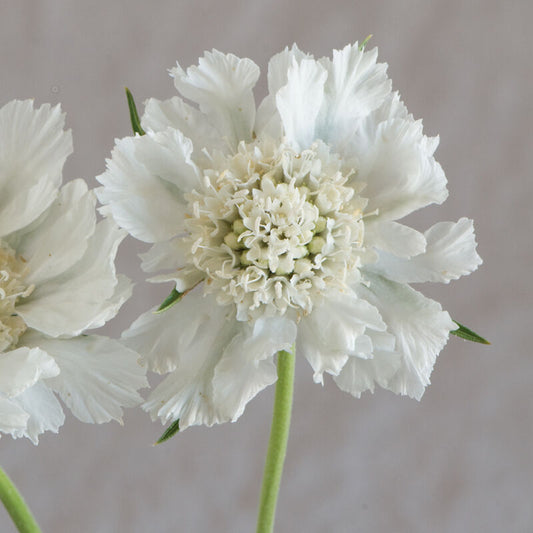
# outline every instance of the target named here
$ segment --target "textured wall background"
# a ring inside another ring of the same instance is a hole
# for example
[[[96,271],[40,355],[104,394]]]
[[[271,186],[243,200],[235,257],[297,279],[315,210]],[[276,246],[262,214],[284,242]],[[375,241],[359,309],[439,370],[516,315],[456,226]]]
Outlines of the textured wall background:
[[[66,165],[65,178],[84,177],[94,186],[115,139],[130,133],[123,87],[128,84],[139,102],[150,96],[165,98],[175,93],[166,71],[178,59],[185,66],[195,63],[205,49],[214,48],[252,58],[266,72],[267,58],[294,41],[319,57],[371,33],[396,87],[414,116],[423,118],[427,134],[442,136],[437,155],[449,178],[450,199],[442,206],[429,208],[412,218],[419,230],[436,221],[469,216],[475,218],[480,252],[486,262],[478,272],[449,286],[423,288],[425,293],[441,301],[454,317],[493,340],[489,349],[452,338],[436,364],[433,383],[420,403],[380,391],[358,401],[340,392],[330,380],[324,388],[313,384],[311,368],[302,361],[297,368],[294,419],[277,521],[278,532],[444,533],[449,532],[528,532],[533,526],[531,488],[533,484],[531,310],[533,299],[531,276],[533,215],[532,210],[533,39],[530,30],[533,8],[531,1],[446,0],[328,1],[282,0],[136,1],[0,0],[0,104],[14,98],[34,97],[37,103],[61,101],[74,136],[75,152]],[[209,429],[192,428],[161,447],[150,446],[162,431],[141,412],[128,412],[125,425],[87,426],[70,417],[59,435],[46,434],[37,448],[23,440],[0,439],[0,461],[20,486],[46,532],[253,532],[273,395],[272,389],[252,401],[239,422]],[[138,287],[122,315],[105,329],[115,336],[148,306],[160,301],[167,287]],[[132,241],[122,246],[119,269],[141,280],[136,253],[142,248]],[[4,510],[0,508],[0,532],[14,531]]]

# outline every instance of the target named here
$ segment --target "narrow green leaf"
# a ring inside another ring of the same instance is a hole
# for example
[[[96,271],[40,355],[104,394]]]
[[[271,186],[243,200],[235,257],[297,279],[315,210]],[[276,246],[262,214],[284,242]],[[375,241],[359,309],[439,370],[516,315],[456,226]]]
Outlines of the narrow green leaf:
[[[450,333],[466,340],[483,344],[490,345],[491,343],[468,328],[454,320],[455,324],[458,324],[458,329],[450,331]]]
[[[179,432],[179,419],[178,419],[173,422],[170,425],[164,432],[161,437],[157,440],[156,444],[160,444],[168,440],[172,437],[178,432]]]
[[[162,303],[159,307],[154,313],[161,313],[167,310],[180,301],[182,297],[185,293],[180,293],[174,288],[166,299]]]
[[[359,50],[362,51],[365,47],[366,45],[372,37],[373,35],[371,34],[367,36],[361,44],[360,43]]]
[[[133,129],[134,133],[138,133],[140,135],[144,135],[145,131],[142,129],[139,117],[137,111],[134,99],[129,89],[126,87],[125,89],[127,98],[130,115],[131,124]]]

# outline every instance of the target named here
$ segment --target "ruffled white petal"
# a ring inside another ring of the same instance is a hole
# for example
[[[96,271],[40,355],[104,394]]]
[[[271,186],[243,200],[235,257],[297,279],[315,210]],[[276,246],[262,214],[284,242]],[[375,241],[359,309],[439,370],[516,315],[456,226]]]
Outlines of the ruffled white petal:
[[[391,82],[386,76],[387,64],[383,63],[377,63],[377,48],[367,51],[359,50],[358,43],[346,46],[343,50],[334,50],[332,60],[326,59],[321,60],[321,64],[327,69],[328,76],[325,88],[324,104],[320,114],[317,129],[317,136],[337,149],[342,147],[352,140],[355,131],[359,125],[359,121],[381,105],[391,89]]]
[[[414,122],[413,116],[409,114],[405,104],[401,101],[399,92],[395,91],[388,94],[381,105],[366,117],[364,121],[364,128],[372,128],[381,123],[394,119],[408,120],[409,121]]]
[[[183,96],[198,104],[202,112],[206,114],[222,136],[226,136],[231,147],[235,148],[240,141],[250,141],[252,137],[252,131],[255,119],[255,104],[252,90],[256,83],[259,76],[259,69],[255,63],[249,59],[241,59],[232,54],[224,54],[216,50],[212,50],[199,59],[199,64],[188,68],[186,73],[179,65],[170,71],[174,77],[176,87]]]
[[[393,119],[366,130],[359,129],[357,143],[354,152],[359,162],[358,172],[356,178],[357,182],[365,185],[363,195],[368,198],[367,213],[376,212],[380,220],[395,220],[432,203],[441,204],[447,197],[448,193],[446,187],[447,180],[441,167],[432,156],[438,144],[438,138],[426,138],[422,132],[422,125],[420,121],[414,122],[410,120]]]
[[[366,391],[374,392],[376,383],[379,387],[387,388],[389,381],[401,366],[401,355],[395,351],[395,337],[389,333],[372,331],[368,337],[371,346],[360,347],[360,352],[349,358],[339,374],[333,378],[340,389],[358,398]]]
[[[358,289],[367,299],[377,307],[387,326],[387,331],[396,337],[396,350],[402,357],[401,366],[385,387],[391,391],[418,399],[422,397],[426,386],[430,384],[430,376],[437,356],[448,340],[449,332],[457,327],[448,314],[439,303],[427,298],[407,285],[399,284],[385,279],[379,276],[366,274],[370,281],[369,290],[362,287]]]
[[[13,434],[22,432],[26,428],[29,417],[29,414],[25,412],[22,408],[12,401],[8,399],[0,397],[0,433]]]
[[[150,97],[145,103],[145,111],[141,119],[141,125],[145,131],[159,132],[171,128],[181,131],[185,137],[191,140],[193,144],[193,154],[192,159],[196,162],[205,162],[205,157],[202,152],[202,148],[215,149],[225,148],[220,135],[204,114],[197,109],[187,104],[180,97],[176,96],[163,102]]]
[[[292,322],[277,318],[260,320],[253,325],[235,321],[228,308],[219,306],[211,295],[206,297],[197,289],[189,294],[178,304],[156,317],[164,326],[157,324],[157,330],[149,328],[156,323],[144,314],[124,335],[125,342],[134,347],[159,369],[174,369],[170,375],[153,391],[144,406],[154,419],[160,417],[163,423],[180,418],[180,428],[201,424],[210,425],[238,418],[249,400],[265,387],[275,381],[276,375],[272,357],[278,350],[289,348],[295,337],[295,326]]]
[[[141,268],[146,272],[153,272],[161,270],[169,270],[184,265],[186,261],[185,251],[182,244],[183,240],[179,237],[174,239],[154,244],[148,251],[139,255],[142,261]]]
[[[278,91],[287,84],[288,78],[288,71],[293,62],[299,63],[302,59],[312,59],[312,56],[299,50],[295,43],[291,48],[286,47],[283,51],[273,56],[270,60],[268,66],[268,89],[269,93],[263,100],[259,106],[257,112],[255,127],[255,131],[259,137],[264,136],[277,139],[283,135],[283,128],[279,114],[276,105],[276,96]]]
[[[215,312],[223,309],[209,297],[204,298],[199,288],[187,295],[182,301],[161,313],[155,313],[156,307],[138,317],[122,335],[123,343],[141,355],[146,361],[149,369],[155,372],[163,374],[176,369],[183,353],[197,335],[202,331],[209,334],[207,325],[213,324],[218,329],[224,324],[231,328],[231,321],[225,321],[224,313]],[[210,318],[211,311],[216,313]]]
[[[53,357],[61,371],[58,376],[46,382],[57,393],[77,418],[86,423],[103,423],[112,420],[122,421],[123,408],[136,406],[143,401],[137,390],[148,385],[145,375],[146,369],[140,364],[138,355],[117,341],[101,336],[87,336],[70,339],[48,339],[34,334],[30,341],[39,345]]]
[[[25,258],[28,274],[25,279],[27,284],[39,285],[63,272],[73,266],[83,255],[87,248],[88,240],[94,232],[96,224],[95,197],[93,191],[88,191],[86,183],[82,180],[75,180],[68,183],[62,188],[58,197],[41,217],[33,224],[10,237],[10,241],[19,255]]]
[[[287,83],[277,92],[276,99],[277,108],[282,121],[286,138],[295,150],[302,150],[309,147],[315,139],[316,120],[324,98],[324,86],[327,76],[327,71],[316,61],[309,59],[303,59],[298,63],[294,57],[288,72]]]
[[[22,347],[0,354],[0,394],[10,398],[16,397],[28,388],[32,386],[41,379],[50,378],[59,374],[60,370],[56,363],[48,354],[38,347],[31,348],[27,347]]]
[[[137,239],[146,242],[155,242],[168,240],[183,231],[183,221],[185,204],[179,189],[155,175],[138,160],[136,150],[139,142],[144,143],[144,137],[128,137],[117,141],[111,159],[107,159],[107,170],[96,179],[105,187],[97,188],[96,193],[99,200],[111,214],[118,225],[124,228]]]
[[[125,236],[125,232],[118,229],[109,218],[98,223],[94,234],[89,240],[88,247],[82,258],[71,268],[58,276],[35,288],[34,292],[16,309],[30,327],[53,337],[65,335],[70,336],[77,336],[86,329],[100,327],[117,312],[120,306],[130,294],[131,284],[124,278],[116,276],[114,261],[118,246]]]
[[[348,290],[344,292],[333,291],[320,304],[315,306],[311,314],[300,321],[298,332],[297,351],[305,356],[314,370],[313,380],[317,383],[323,383],[323,372],[338,375],[350,356],[358,352],[358,339],[365,334],[366,330],[384,330],[386,326],[375,307],[363,299],[357,297],[354,292]]]
[[[241,326],[241,332],[233,338],[224,351],[222,356],[216,367],[213,382],[214,392],[213,396],[215,405],[219,408],[222,417],[233,422],[241,416],[247,403],[259,392],[276,381],[277,377],[276,368],[272,357],[281,350],[289,350],[296,338],[296,325],[291,321],[284,318],[277,317],[256,320],[253,326]]]
[[[64,131],[64,116],[59,105],[52,108],[48,103],[34,110],[32,100],[21,101],[13,100],[0,109],[0,238],[26,226],[42,214],[55,198],[62,181],[62,170],[65,160],[72,151],[72,139],[70,131]]]
[[[381,253],[377,263],[370,268],[391,280],[402,283],[439,282],[448,283],[474,271],[483,263],[476,251],[476,243],[472,219],[462,218],[457,223],[451,222],[439,222],[426,231],[424,235],[427,242],[426,252],[407,259],[386,253]]]
[[[407,226],[391,221],[375,218],[365,225],[365,244],[397,256],[406,258],[418,255],[424,253],[426,249],[426,239],[421,233]]]
[[[213,379],[215,368],[219,361],[225,348],[239,332],[241,326],[232,318],[227,316],[228,308],[219,306],[212,296],[204,297],[200,290],[194,290],[178,304],[158,316],[168,327],[159,329],[164,335],[160,342],[154,346],[148,345],[149,353],[136,349],[140,354],[146,357],[151,365],[157,364],[159,368],[175,368],[151,393],[143,408],[150,413],[152,419],[160,418],[163,423],[180,418],[180,427],[185,428],[191,425],[213,425],[227,420],[213,400]],[[128,345],[135,347],[146,345],[141,338],[143,331],[134,323],[125,336],[125,340]],[[146,333],[146,323],[138,321]],[[147,332],[149,336],[156,336],[151,333]]]
[[[146,168],[152,176],[162,179],[176,187],[182,194],[200,186],[199,170],[191,159],[193,148],[192,142],[179,131],[170,128],[162,132],[150,133],[136,139],[136,155],[138,162]]]
[[[13,437],[28,437],[34,444],[38,444],[39,435],[46,431],[57,433],[59,429],[64,423],[65,416],[60,403],[51,389],[47,386],[46,382],[39,381],[12,400],[15,403],[29,415],[26,427],[17,431],[12,432]]]

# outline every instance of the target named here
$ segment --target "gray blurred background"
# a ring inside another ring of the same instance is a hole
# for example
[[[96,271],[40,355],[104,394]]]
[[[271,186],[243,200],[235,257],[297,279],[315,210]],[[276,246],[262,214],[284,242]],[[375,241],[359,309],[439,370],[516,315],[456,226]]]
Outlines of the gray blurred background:
[[[490,348],[452,338],[436,363],[431,385],[420,403],[382,391],[357,400],[339,391],[329,379],[324,387],[313,384],[311,368],[303,360],[298,363],[292,431],[278,509],[277,533],[533,532],[533,414],[531,334],[532,278],[533,52],[531,1],[414,0],[360,1],[222,1],[42,0],[22,1],[0,0],[0,105],[14,98],[34,97],[37,103],[61,102],[73,131],[75,151],[65,167],[65,178],[84,177],[94,186],[115,139],[131,132],[123,88],[127,84],[140,104],[147,97],[167,98],[176,94],[166,71],[179,59],[183,67],[195,63],[204,50],[214,48],[252,58],[265,74],[268,58],[293,42],[320,57],[372,33],[371,46],[379,46],[380,60],[387,62],[393,83],[416,118],[423,118],[426,134],[442,136],[437,156],[448,176],[450,197],[443,206],[427,208],[409,219],[420,230],[439,220],[475,219],[480,253],[485,262],[478,272],[451,285],[421,287],[424,293],[441,301],[451,315],[492,340]],[[82,424],[69,415],[59,435],[45,434],[37,448],[25,440],[0,439],[0,462],[22,490],[46,533],[253,532],[273,397],[273,387],[252,400],[239,422],[211,428],[191,428],[160,447],[151,446],[163,429],[140,411],[128,411],[123,428],[116,423],[96,426]],[[140,313],[163,298],[169,288],[139,285],[119,316],[104,331],[115,337]],[[136,254],[144,247],[131,240],[121,247],[119,269],[140,282],[142,278]],[[0,532],[14,531],[5,511],[0,508]],[[263,97],[266,85],[263,76],[255,98]]]

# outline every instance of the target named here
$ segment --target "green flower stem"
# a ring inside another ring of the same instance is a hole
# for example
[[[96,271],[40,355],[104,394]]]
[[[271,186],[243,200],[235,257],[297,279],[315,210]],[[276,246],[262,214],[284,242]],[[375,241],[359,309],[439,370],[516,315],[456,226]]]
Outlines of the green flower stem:
[[[0,498],[14,523],[20,533],[42,533],[29,509],[17,489],[0,466]]]
[[[278,378],[276,387],[273,414],[269,444],[265,464],[256,533],[272,533],[273,531],[277,499],[278,495],[286,451],[290,425],[294,380],[295,357],[294,346],[291,352],[283,351],[278,352]]]

